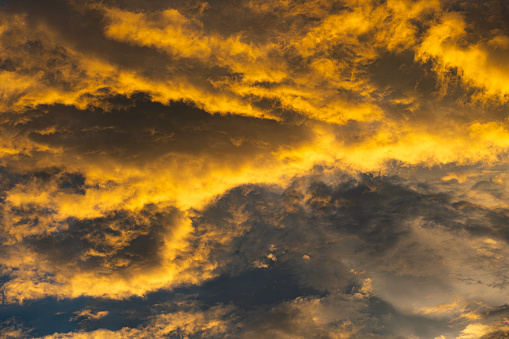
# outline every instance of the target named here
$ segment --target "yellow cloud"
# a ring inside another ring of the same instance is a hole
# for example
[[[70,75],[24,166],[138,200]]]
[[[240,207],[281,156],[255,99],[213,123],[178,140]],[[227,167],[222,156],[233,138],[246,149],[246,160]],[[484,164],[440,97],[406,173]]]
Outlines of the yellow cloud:
[[[442,304],[430,307],[425,307],[418,310],[417,313],[423,314],[427,316],[457,320],[477,321],[481,319],[482,316],[479,311],[471,308],[480,308],[485,305],[481,303],[473,303],[457,298],[454,302],[450,303]]]
[[[229,318],[232,311],[232,307],[220,306],[216,306],[204,311],[197,309],[191,305],[179,305],[190,310],[159,314],[150,321],[148,325],[142,327],[132,328],[125,327],[117,331],[101,329],[90,332],[81,332],[59,333],[40,337],[46,339],[73,339],[106,338],[117,339],[124,338],[160,338],[170,336],[186,336],[199,335],[205,338],[217,337],[225,335],[232,325]]]
[[[509,331],[508,320],[503,320],[498,323],[490,324],[488,325],[480,323],[475,323],[467,325],[460,333],[457,339],[476,339],[488,334],[492,332],[501,331]]]
[[[505,104],[509,90],[509,69],[506,63],[496,60],[496,54],[507,53],[508,49],[508,37],[503,35],[497,35],[487,42],[467,43],[467,25],[464,18],[458,13],[450,12],[444,14],[440,23],[430,28],[423,41],[417,49],[416,59],[423,62],[432,59],[435,63],[435,70],[440,80],[446,85],[452,69],[457,71],[465,85],[481,89],[482,93],[478,95],[481,100],[486,100],[494,98]]]
[[[209,79],[210,83],[220,89],[226,90],[241,100],[250,101],[254,97],[260,100],[266,98],[277,100],[285,108],[323,121],[341,124],[349,120],[369,121],[383,118],[382,110],[369,98],[374,89],[363,73],[362,67],[374,61],[378,55],[377,49],[382,48],[399,51],[412,45],[416,40],[416,29],[410,22],[438,9],[438,2],[420,1],[411,4],[400,1],[389,1],[386,5],[376,6],[370,1],[349,4],[353,11],[345,11],[341,14],[327,16],[316,26],[303,35],[299,32],[282,33],[279,39],[257,44],[246,42],[238,35],[223,37],[217,34],[205,33],[197,20],[187,18],[174,9],[155,13],[135,13],[113,8],[103,8],[108,22],[106,33],[110,38],[134,44],[156,48],[168,54],[178,63],[184,57],[211,67],[215,65],[227,67],[233,72],[241,74],[240,80],[233,78]],[[309,65],[299,72],[283,58],[281,51],[292,50]],[[348,57],[340,61],[331,54],[338,45],[345,46]],[[343,89],[360,96],[361,100],[353,101],[347,96],[338,94]],[[358,39],[363,35],[368,35],[369,43]],[[190,98],[201,103],[200,95]],[[232,112],[240,112],[230,105]]]
[[[229,66],[234,72],[243,73],[246,82],[267,81],[281,81],[286,74],[284,69],[267,56],[263,49],[254,47],[241,41],[241,37],[237,35],[224,38],[217,35],[204,34],[200,31],[199,25],[186,18],[176,10],[172,9],[163,11],[155,18],[151,18],[146,14],[129,12],[113,8],[106,8],[106,18],[110,21],[105,32],[107,36],[111,38],[153,47],[161,49],[178,58],[195,58],[206,64],[216,64],[220,66]]]
[[[77,315],[69,320],[77,320],[81,318],[84,318],[88,320],[97,320],[103,318],[108,315],[109,311],[99,311],[94,313],[92,310],[88,309],[83,309],[83,310],[75,312],[73,313]]]
[[[1,100],[0,108],[3,112],[13,110],[20,112],[42,105],[64,104],[83,109],[90,107],[100,107],[107,110],[111,108],[107,103],[101,100],[105,89],[112,94],[130,95],[142,91],[152,94],[154,100],[164,103],[174,100],[192,101],[211,112],[232,113],[262,117],[271,117],[270,113],[261,110],[233,95],[203,89],[203,85],[197,86],[193,84],[184,76],[174,76],[162,79],[150,79],[134,70],[125,69],[93,56],[76,51],[71,45],[55,39],[55,33],[48,27],[40,25],[33,29],[27,25],[26,18],[22,16],[10,17],[2,13],[1,18],[4,23],[3,30],[0,34],[0,57],[4,60],[15,60],[12,70],[0,70],[0,96]],[[226,47],[228,51],[236,46],[237,42],[231,40]],[[34,43],[33,51],[25,47]],[[50,68],[43,65],[57,63]]]
[[[1,261],[2,266],[11,274],[11,279],[3,285],[4,301],[9,303],[41,298],[48,296],[55,296],[59,298],[73,298],[82,296],[105,297],[119,299],[135,295],[142,296],[149,292],[162,288],[170,288],[184,284],[196,284],[213,277],[213,270],[217,265],[208,261],[208,255],[212,247],[191,248],[189,243],[193,230],[188,216],[180,215],[174,221],[168,220],[174,224],[155,225],[150,227],[164,227],[164,232],[160,236],[161,246],[155,258],[146,257],[147,263],[142,265],[128,261],[123,263],[116,261],[112,254],[128,246],[133,239],[129,239],[133,231],[124,231],[120,233],[120,238],[109,244],[112,249],[107,255],[113,258],[103,266],[82,270],[75,262],[89,258],[73,258],[67,263],[52,262],[42,254],[22,245],[12,246]],[[86,256],[93,256],[98,253],[92,251],[87,251]],[[96,243],[100,247],[105,244]],[[94,239],[90,240],[92,244]]]

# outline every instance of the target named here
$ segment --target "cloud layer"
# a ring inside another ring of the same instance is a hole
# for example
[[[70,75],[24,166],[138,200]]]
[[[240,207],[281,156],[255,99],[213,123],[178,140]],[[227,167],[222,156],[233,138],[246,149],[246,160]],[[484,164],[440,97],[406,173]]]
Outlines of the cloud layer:
[[[0,334],[8,338],[429,338],[503,338],[509,333],[507,310],[509,189],[507,171],[509,138],[508,103],[509,9],[505,1],[406,0],[220,1],[56,0],[43,3],[29,0],[4,0],[0,5],[0,275],[2,298]]]

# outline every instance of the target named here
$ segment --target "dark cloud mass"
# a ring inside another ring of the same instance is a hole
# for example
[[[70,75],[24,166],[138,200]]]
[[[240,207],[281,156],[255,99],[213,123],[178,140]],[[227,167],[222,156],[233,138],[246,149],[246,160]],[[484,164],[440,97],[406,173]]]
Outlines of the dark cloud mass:
[[[508,291],[509,242],[508,107],[509,89],[509,8],[506,1],[402,0],[223,1],[57,0],[48,1],[0,0],[0,338],[183,338],[480,339],[509,338]]]

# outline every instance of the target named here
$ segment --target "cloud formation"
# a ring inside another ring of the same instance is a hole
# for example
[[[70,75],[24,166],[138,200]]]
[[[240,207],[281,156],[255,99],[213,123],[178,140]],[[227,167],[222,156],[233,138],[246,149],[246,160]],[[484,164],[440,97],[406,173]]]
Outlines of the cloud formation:
[[[2,298],[0,335],[10,338],[145,338],[174,337],[203,338],[504,338],[509,330],[507,311],[508,200],[507,151],[509,145],[508,92],[509,9],[505,1],[405,0],[222,1],[54,0],[50,1],[5,0],[0,5],[0,279]]]

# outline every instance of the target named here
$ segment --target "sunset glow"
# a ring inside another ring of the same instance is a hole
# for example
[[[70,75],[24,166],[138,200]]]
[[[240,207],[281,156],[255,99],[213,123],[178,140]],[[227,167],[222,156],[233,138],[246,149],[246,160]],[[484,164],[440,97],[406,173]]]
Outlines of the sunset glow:
[[[0,0],[0,308],[0,338],[248,338],[261,339],[354,338],[488,339],[509,338],[509,80],[509,2],[502,0],[244,0],[240,1],[156,0]]]

